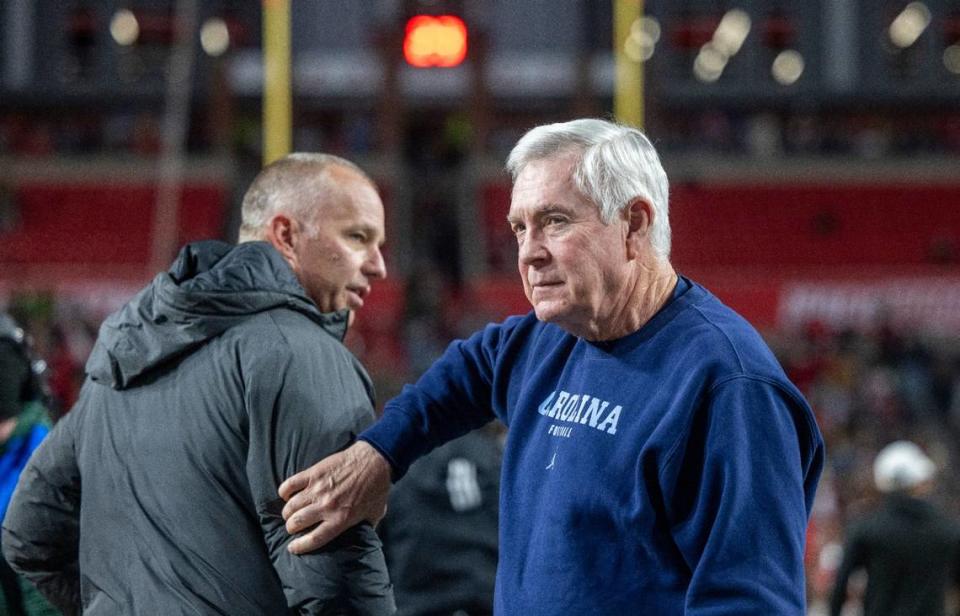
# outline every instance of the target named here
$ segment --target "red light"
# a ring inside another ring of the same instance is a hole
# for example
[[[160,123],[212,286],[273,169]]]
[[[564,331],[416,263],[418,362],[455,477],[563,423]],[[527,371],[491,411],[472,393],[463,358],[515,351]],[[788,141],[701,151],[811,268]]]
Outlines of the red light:
[[[408,64],[417,67],[455,67],[462,63],[467,53],[467,27],[461,18],[450,15],[435,16],[427,15],[419,15],[408,19],[403,48],[405,58]]]

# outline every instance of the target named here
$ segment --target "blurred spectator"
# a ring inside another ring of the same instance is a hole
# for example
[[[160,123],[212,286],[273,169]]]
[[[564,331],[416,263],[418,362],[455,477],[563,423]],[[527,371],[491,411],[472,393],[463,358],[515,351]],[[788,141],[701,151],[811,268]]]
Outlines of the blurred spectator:
[[[31,337],[36,353],[45,360],[48,367],[47,380],[50,392],[48,410],[55,419],[67,412],[75,402],[84,377],[83,366],[91,349],[102,314],[97,314],[63,298],[58,298],[49,293],[23,293],[15,296],[9,307],[11,315],[19,322]]]
[[[775,114],[767,112],[757,114],[748,120],[746,124],[746,132],[745,136],[747,149],[751,155],[762,158],[768,158],[778,156],[782,153],[782,132],[779,121]]]
[[[906,441],[897,441],[885,447],[878,455],[874,464],[875,486],[886,495],[880,508],[855,524],[849,530],[830,605],[830,616],[840,616],[847,599],[850,576],[856,570],[865,569],[867,577],[863,606],[863,616],[943,616],[948,588],[960,588],[960,525],[924,499],[931,489],[936,466],[916,444]]]
[[[70,409],[76,401],[78,397],[83,378],[83,364],[71,350],[62,326],[56,324],[50,330],[50,339],[51,345],[48,351],[48,361],[50,368],[50,388],[55,404],[57,415],[61,415]]]
[[[443,301],[445,290],[445,282],[441,274],[434,268],[425,265],[417,268],[413,275],[408,277],[406,288],[405,325],[403,334],[413,375],[419,377],[442,353],[452,336],[443,319]]]
[[[160,154],[162,143],[161,129],[157,117],[150,113],[142,112],[136,115],[130,128],[130,143],[128,147],[135,155],[146,157],[153,157]]]
[[[394,486],[390,498],[387,516],[379,528],[394,587],[399,616],[474,616],[491,615],[498,553],[498,506],[502,424],[495,423],[446,444],[412,465],[407,475]]]
[[[379,527],[395,592],[399,616],[453,615],[474,616],[492,613],[492,600],[498,552],[499,476],[502,452],[503,425],[496,422],[481,430],[470,433],[436,450],[412,466],[407,475],[393,488],[386,518]],[[424,262],[407,278],[402,338],[408,365],[404,368],[393,364],[390,373],[405,372],[408,381],[417,377],[441,355],[450,339],[465,327],[464,319],[470,320],[470,332],[475,327],[470,310],[456,302],[439,271]],[[373,374],[380,393],[383,374]]]
[[[67,21],[67,27],[69,34],[69,44],[70,60],[64,68],[64,78],[82,81],[89,79],[94,73],[97,60],[95,47],[97,42],[97,16],[95,10],[82,4],[78,4],[72,8]]]
[[[39,367],[33,363],[24,331],[6,314],[0,312],[0,521],[4,516],[12,494],[21,473],[31,455],[50,430],[49,416],[43,404],[44,394]],[[0,556],[0,616],[23,616],[57,614],[34,588],[16,574]]]

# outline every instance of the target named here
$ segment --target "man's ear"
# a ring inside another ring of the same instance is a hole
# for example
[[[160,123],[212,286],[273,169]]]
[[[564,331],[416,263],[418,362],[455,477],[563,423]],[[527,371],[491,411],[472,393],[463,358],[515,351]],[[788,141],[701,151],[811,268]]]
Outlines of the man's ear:
[[[299,240],[299,229],[296,221],[285,214],[277,213],[268,221],[265,239],[285,258],[292,268],[296,270],[297,260],[296,246]]]
[[[649,244],[651,229],[655,214],[652,204],[643,199],[638,197],[633,199],[623,211],[625,217],[628,224],[626,241],[627,245],[628,256],[632,258],[636,257],[644,244]]]

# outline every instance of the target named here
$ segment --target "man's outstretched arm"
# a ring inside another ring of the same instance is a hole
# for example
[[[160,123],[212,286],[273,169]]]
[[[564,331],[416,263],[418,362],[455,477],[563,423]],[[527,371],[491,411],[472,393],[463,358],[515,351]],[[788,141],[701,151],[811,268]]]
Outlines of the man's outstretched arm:
[[[411,463],[434,448],[493,420],[491,397],[493,363],[503,331],[503,326],[490,325],[467,340],[455,341],[414,386],[406,386],[400,396],[388,403],[380,420],[361,434],[358,442],[341,452],[330,456],[311,467],[291,477],[280,485],[279,494],[286,502],[283,512],[287,530],[292,534],[310,530],[289,544],[290,552],[301,554],[318,549],[345,530],[362,521],[378,522],[385,514],[390,482],[403,476]]]
[[[391,467],[385,458],[367,442],[359,441],[343,451],[332,455],[284,481],[279,488],[279,494],[286,502],[283,511],[287,531],[294,535],[313,528],[291,542],[287,548],[293,553],[302,554],[318,549],[346,530],[365,520],[375,525],[385,514],[391,479]]]

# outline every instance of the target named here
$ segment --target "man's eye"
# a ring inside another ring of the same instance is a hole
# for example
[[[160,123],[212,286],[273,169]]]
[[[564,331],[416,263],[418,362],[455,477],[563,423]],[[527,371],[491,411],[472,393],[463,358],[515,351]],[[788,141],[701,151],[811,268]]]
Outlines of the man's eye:
[[[362,233],[358,232],[354,232],[349,234],[349,237],[354,240],[361,242],[365,242],[366,240],[366,235]]]
[[[561,224],[565,221],[563,217],[559,216],[551,216],[544,219],[544,224],[548,226],[553,225]]]
[[[512,226],[512,230],[515,235],[520,235],[525,229],[524,225],[516,224]]]

